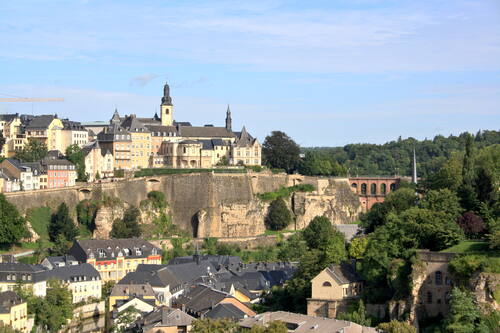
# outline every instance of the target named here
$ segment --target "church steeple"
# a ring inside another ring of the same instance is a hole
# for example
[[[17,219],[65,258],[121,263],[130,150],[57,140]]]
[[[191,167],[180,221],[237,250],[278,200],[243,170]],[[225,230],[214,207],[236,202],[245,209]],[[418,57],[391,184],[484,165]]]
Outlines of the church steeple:
[[[169,106],[173,105],[172,103],[172,99],[170,95],[170,89],[168,83],[165,83],[164,88],[164,94],[162,98],[162,105],[169,105]]]
[[[172,99],[170,95],[170,89],[168,83],[165,83],[164,88],[164,94],[162,98],[162,102],[160,107],[161,113],[161,125],[164,126],[172,126],[173,124],[173,108]]]
[[[226,114],[225,126],[228,131],[232,131],[232,122],[231,113],[229,105],[228,105],[227,109]]]

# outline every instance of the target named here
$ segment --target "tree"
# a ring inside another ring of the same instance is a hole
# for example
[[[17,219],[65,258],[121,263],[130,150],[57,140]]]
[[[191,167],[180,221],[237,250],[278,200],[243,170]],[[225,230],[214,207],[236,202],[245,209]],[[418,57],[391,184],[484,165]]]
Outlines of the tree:
[[[371,319],[367,316],[363,300],[360,300],[357,305],[356,309],[350,312],[345,313],[341,313],[335,318],[340,320],[344,320],[356,323],[363,326],[371,326]]]
[[[140,237],[141,233],[141,230],[139,225],[138,220],[140,214],[139,210],[135,207],[130,207],[125,211],[123,219],[117,220],[113,223],[112,229],[109,237],[116,238],[129,238]]]
[[[20,241],[23,237],[27,237],[29,234],[26,224],[26,220],[20,215],[17,209],[14,205],[7,201],[5,195],[0,193],[0,247],[9,247]]]
[[[326,217],[322,216],[316,216],[302,232],[303,237],[307,244],[309,248],[314,249],[326,248],[329,242],[329,239],[333,236],[335,232],[330,221]]]
[[[472,212],[469,211],[460,216],[457,221],[458,225],[461,227],[465,234],[469,238],[477,238],[485,232],[486,226],[482,218]]]
[[[207,318],[203,319],[194,320],[190,333],[230,333],[234,332],[236,333],[239,326],[234,322],[229,319],[214,319]]]
[[[299,173],[304,175],[319,176],[343,176],[347,175],[347,171],[345,167],[341,165],[335,160],[334,161],[333,156],[327,154],[314,151],[308,151],[305,155],[304,159],[299,162],[298,169]]]
[[[385,333],[417,333],[417,329],[409,324],[405,322],[401,322],[396,320],[392,320],[392,321],[384,323],[379,324],[377,327]]]
[[[450,218],[455,219],[461,214],[462,210],[459,199],[455,193],[448,189],[442,189],[438,190],[432,190],[428,191],[420,202],[419,207],[430,210],[444,212],[450,215]]]
[[[42,142],[34,138],[29,138],[28,143],[24,146],[22,150],[16,153],[15,157],[23,162],[35,162],[40,160],[47,156],[48,152],[47,146]]]
[[[300,233],[295,233],[289,237],[283,242],[279,244],[278,259],[282,261],[298,261],[303,254],[307,251],[307,246]]]
[[[474,141],[472,135],[468,134],[466,137],[465,149],[465,153],[463,161],[462,172],[462,183],[459,188],[458,192],[461,202],[462,207],[468,210],[476,210],[478,202],[477,197],[475,190],[475,179],[476,177],[474,165]]]
[[[272,168],[277,168],[286,170],[289,173],[293,172],[297,168],[300,158],[299,159],[300,148],[288,135],[280,131],[273,131],[270,135],[266,137],[262,147],[262,151],[265,163]]]
[[[28,303],[28,308],[31,308],[35,318],[35,324],[40,327],[44,328],[51,332],[55,332],[62,328],[67,322],[67,320],[73,317],[72,293],[57,280],[50,280],[45,298],[37,297],[33,297]]]
[[[349,257],[356,259],[362,259],[366,250],[368,243],[368,237],[364,236],[365,237],[356,237],[352,239],[349,245],[348,251]]]
[[[88,230],[93,231],[95,230],[95,219],[99,206],[96,202],[88,199],[84,199],[78,203],[76,207],[77,219],[79,223],[87,227]]]
[[[268,215],[266,219],[266,227],[271,230],[281,230],[287,227],[290,223],[292,219],[291,213],[286,205],[285,201],[281,197],[271,202],[269,208]]]
[[[0,333],[20,333],[20,331],[16,330],[9,325],[4,323],[5,322],[0,321]]]
[[[75,165],[77,172],[77,176],[78,174],[77,180],[81,182],[85,182],[88,180],[88,176],[85,171],[85,156],[83,151],[77,144],[73,144],[68,146],[65,153],[67,159]]]
[[[58,207],[56,213],[52,214],[51,220],[48,229],[49,237],[52,242],[56,242],[56,241],[61,233],[67,241],[73,241],[78,234],[78,230],[69,215],[69,211],[67,206],[63,201]]]
[[[451,291],[450,310],[444,323],[445,332],[456,333],[465,333],[474,332],[477,325],[476,322],[479,318],[480,312],[474,303],[473,298],[468,292],[460,290],[460,289],[456,287]]]
[[[208,237],[203,240],[202,248],[206,251],[206,253],[210,255],[214,255],[217,254],[217,249],[218,239],[214,237]]]
[[[62,256],[66,254],[70,248],[72,243],[66,240],[65,236],[61,233],[59,234],[58,234],[53,246],[51,249],[51,254],[54,256]]]
[[[128,332],[127,328],[133,324],[137,319],[140,315],[142,313],[133,306],[131,306],[123,310],[117,314],[117,317],[115,321],[115,325],[111,328],[111,332],[114,333],[124,332]]]
[[[325,266],[331,264],[339,264],[347,259],[347,252],[345,247],[346,241],[344,235],[340,232],[336,230],[333,226],[333,232],[330,237],[327,241],[325,248],[319,248],[323,250],[323,262]]]

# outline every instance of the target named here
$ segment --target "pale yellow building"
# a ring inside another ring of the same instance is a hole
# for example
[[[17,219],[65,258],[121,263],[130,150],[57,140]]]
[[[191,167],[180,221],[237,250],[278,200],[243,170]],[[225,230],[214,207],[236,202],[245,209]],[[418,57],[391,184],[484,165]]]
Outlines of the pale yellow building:
[[[79,262],[88,263],[94,267],[99,273],[103,281],[118,281],[124,277],[128,272],[134,272],[139,264],[161,264],[161,249],[142,239],[134,238],[130,239],[116,239],[100,240],[96,239],[82,240],[78,240],[74,242],[72,248],[69,250],[69,254],[73,255]]]
[[[92,265],[85,263],[77,265],[71,265],[64,267],[60,267],[49,270],[45,273],[48,280],[53,279],[57,279],[72,292],[73,303],[77,303],[94,299],[100,299],[101,297],[102,282],[99,273]]]
[[[102,150],[98,142],[99,141],[94,141],[82,147],[85,157],[85,171],[88,176],[88,181],[92,182],[96,180],[97,176],[102,179],[103,178],[113,177],[114,169],[114,158],[112,154],[109,150]]]
[[[109,309],[112,311],[115,305],[120,306],[125,303],[135,298],[139,298],[145,301],[149,301],[152,305],[156,306],[160,305],[150,284],[137,281],[136,283],[124,284],[119,284],[114,285],[109,298]]]
[[[27,321],[28,314],[27,307],[27,302],[25,301],[13,291],[7,291],[5,292],[0,292],[0,322],[2,322],[6,325],[12,327],[12,328],[21,332],[28,332]]]
[[[361,277],[357,274],[353,266],[345,263],[338,265],[331,265],[320,272],[317,276],[312,279],[312,288],[311,297],[307,301],[307,314],[311,316],[317,316],[331,318],[335,318],[338,312],[346,311],[349,301],[360,298],[362,293],[363,285]]]

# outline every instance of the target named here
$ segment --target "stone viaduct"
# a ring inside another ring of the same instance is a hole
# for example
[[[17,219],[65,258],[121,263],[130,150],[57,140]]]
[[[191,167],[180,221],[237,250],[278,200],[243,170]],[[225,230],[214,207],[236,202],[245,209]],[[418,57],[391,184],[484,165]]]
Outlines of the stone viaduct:
[[[366,211],[370,209],[376,202],[383,202],[387,194],[397,189],[401,180],[401,177],[350,177],[349,181],[351,188],[359,197],[360,203],[363,210]]]

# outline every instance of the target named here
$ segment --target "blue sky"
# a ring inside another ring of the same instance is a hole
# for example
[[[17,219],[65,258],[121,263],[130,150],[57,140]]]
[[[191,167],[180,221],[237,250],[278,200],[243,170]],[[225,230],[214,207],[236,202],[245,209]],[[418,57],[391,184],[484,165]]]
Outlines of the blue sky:
[[[227,103],[231,105],[234,128],[245,126],[262,141],[271,130],[283,130],[303,146],[333,146],[356,142],[382,143],[400,136],[422,138],[485,129],[500,129],[500,2],[492,0],[407,1],[403,0],[253,1],[97,1],[0,1],[0,93],[28,97],[64,97],[63,103],[0,103],[0,113],[15,112],[40,114],[53,113],[79,121],[108,120],[116,106],[121,114],[135,113],[139,116],[152,116],[159,107],[164,82],[169,81],[175,108],[174,119],[199,125],[208,124],[223,125]]]

